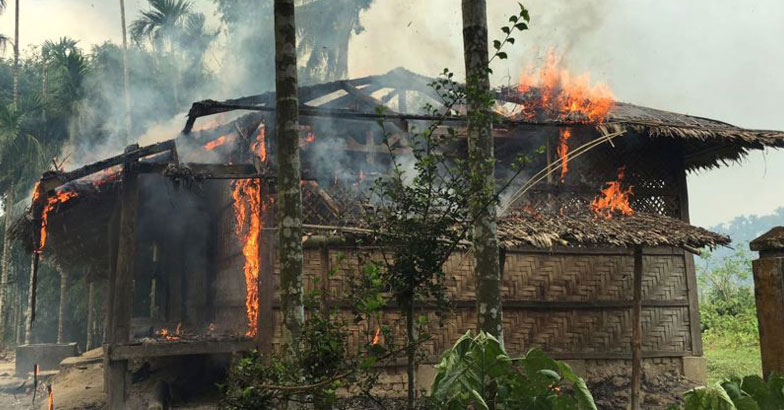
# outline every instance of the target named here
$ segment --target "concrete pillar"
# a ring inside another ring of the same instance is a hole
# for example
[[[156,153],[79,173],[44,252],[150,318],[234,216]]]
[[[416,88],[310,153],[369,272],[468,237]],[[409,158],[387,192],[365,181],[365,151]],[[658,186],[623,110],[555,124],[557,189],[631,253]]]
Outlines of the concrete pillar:
[[[784,227],[775,227],[758,238],[750,242],[750,250],[759,252],[759,259],[753,261],[753,271],[757,312],[759,327],[763,374],[766,378],[773,371],[784,375],[784,315],[781,314],[784,310]]]

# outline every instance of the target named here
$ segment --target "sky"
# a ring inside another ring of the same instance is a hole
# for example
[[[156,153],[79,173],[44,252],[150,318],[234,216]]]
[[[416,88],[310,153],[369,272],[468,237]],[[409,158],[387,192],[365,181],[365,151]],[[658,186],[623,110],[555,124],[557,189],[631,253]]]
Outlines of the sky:
[[[599,0],[532,0],[524,2],[531,12],[531,30],[517,37],[517,43],[509,49],[509,59],[494,67],[493,83],[497,85],[514,82],[524,68],[537,64],[550,47],[564,54],[565,65],[575,73],[589,72],[593,80],[607,83],[618,100],[677,112],[714,118],[743,127],[784,130],[784,48],[780,45],[784,34],[784,2],[777,0]],[[401,66],[432,77],[446,67],[462,75],[462,48],[460,0],[378,0],[359,18],[365,30],[353,38],[350,45],[349,74],[355,76],[379,73]],[[742,163],[689,175],[691,223],[709,227],[743,214],[767,214],[784,204],[784,151],[755,152]],[[117,0],[21,0],[21,48],[66,35],[80,40],[83,46],[121,40]],[[519,9],[515,0],[488,0],[488,14],[491,38],[499,36],[502,23]],[[129,23],[146,7],[146,0],[125,0]],[[0,33],[13,34],[13,3],[0,18]],[[211,0],[195,0],[196,7],[217,24]]]

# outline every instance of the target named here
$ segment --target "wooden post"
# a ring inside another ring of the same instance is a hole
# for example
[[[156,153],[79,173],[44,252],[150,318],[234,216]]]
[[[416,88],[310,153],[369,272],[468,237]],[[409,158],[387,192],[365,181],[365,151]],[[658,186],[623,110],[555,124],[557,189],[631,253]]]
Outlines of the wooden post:
[[[632,351],[632,381],[631,404],[631,410],[640,410],[641,396],[642,356],[642,327],[641,318],[642,296],[643,258],[642,248],[638,246],[634,250],[633,300],[632,321],[633,326],[631,347]]]
[[[30,280],[29,281],[29,286],[28,301],[24,337],[24,344],[32,344],[32,324],[35,318],[35,310],[38,266],[40,258],[40,253],[35,250],[32,256]]]
[[[22,286],[21,282],[16,284],[16,302],[15,321],[14,325],[15,329],[15,339],[16,345],[22,345],[22,340],[23,333],[21,330],[23,319],[22,310]]]
[[[58,324],[57,339],[56,343],[60,344],[64,343],[64,323],[67,313],[67,282],[68,278],[67,271],[60,266],[57,267],[60,274],[60,295],[58,315]]]
[[[95,318],[94,309],[94,288],[95,284],[94,280],[89,282],[88,289],[88,298],[87,315],[86,332],[85,351],[89,351],[92,347],[92,341],[94,322]]]
[[[276,211],[272,184],[268,180],[261,178],[260,183],[260,208],[262,225],[260,235],[259,256],[258,292],[259,302],[259,310],[257,320],[257,347],[260,352],[266,354],[272,353],[273,341],[275,326],[273,308],[273,302],[275,291],[275,246],[277,235],[277,230],[275,224]]]
[[[139,186],[138,175],[134,168],[135,162],[126,162],[123,166],[123,177],[116,272],[114,285],[111,291],[113,295],[112,314],[112,327],[109,331],[109,348],[103,353],[107,356],[108,368],[106,367],[108,387],[107,402],[108,408],[121,410],[125,408],[125,403],[127,391],[128,360],[113,361],[109,359],[111,350],[115,345],[129,343],[132,310],[134,261],[136,252],[136,229],[139,199]]]
[[[691,342],[691,352],[693,356],[702,356],[703,354],[701,323],[699,308],[699,298],[694,256],[691,252],[684,252],[684,257],[689,304],[689,319]],[[679,194],[678,199],[679,205],[680,219],[688,223],[690,222],[689,205],[687,181],[685,166],[682,166],[678,175]]]
[[[329,298],[331,265],[328,242],[320,247],[320,252],[321,270],[320,274],[321,290],[322,308],[328,311],[329,307]]]
[[[158,300],[157,302],[158,294],[158,285],[159,265],[158,244],[153,242],[152,254],[153,264],[153,271],[151,276],[150,293],[150,298],[149,313],[151,321],[155,322],[158,318]]]
[[[750,250],[759,252],[759,259],[753,261],[752,264],[760,339],[760,345],[763,375],[767,379],[771,373],[784,373],[784,318],[782,314],[784,310],[784,227],[776,227],[761,236],[750,242]]]
[[[107,231],[107,236],[109,239],[109,256],[108,277],[106,287],[104,309],[104,332],[102,340],[104,344],[110,343],[110,338],[113,327],[112,315],[114,303],[114,291],[116,280],[117,256],[119,239],[120,211],[122,204],[118,203],[114,208]]]

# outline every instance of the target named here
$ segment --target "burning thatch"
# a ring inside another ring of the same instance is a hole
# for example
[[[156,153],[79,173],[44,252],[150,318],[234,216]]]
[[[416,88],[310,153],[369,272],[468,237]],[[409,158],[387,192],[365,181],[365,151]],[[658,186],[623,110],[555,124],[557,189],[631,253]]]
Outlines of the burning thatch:
[[[647,247],[668,246],[693,250],[708,247],[712,248],[729,244],[731,238],[696,227],[677,219],[659,215],[653,215],[639,212],[632,215],[619,215],[609,219],[599,217],[588,209],[571,211],[563,214],[537,211],[532,209],[522,209],[499,221],[498,230],[499,239],[506,248],[526,247],[549,248],[557,246],[597,246],[606,245],[624,247],[643,246]]]

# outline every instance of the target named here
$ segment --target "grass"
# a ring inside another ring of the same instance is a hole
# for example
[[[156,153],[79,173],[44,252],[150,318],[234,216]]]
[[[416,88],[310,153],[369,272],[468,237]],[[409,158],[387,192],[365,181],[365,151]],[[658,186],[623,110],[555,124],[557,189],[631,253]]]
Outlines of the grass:
[[[708,385],[712,384],[734,376],[742,377],[748,375],[756,374],[761,376],[762,372],[761,367],[760,350],[758,344],[747,343],[739,344],[730,338],[724,337],[714,337],[718,335],[704,335],[704,354],[707,364]]]

